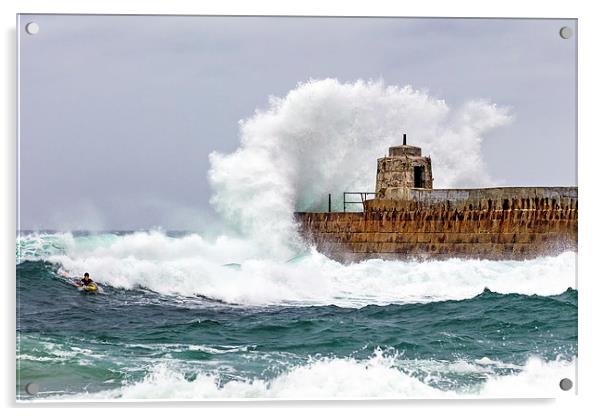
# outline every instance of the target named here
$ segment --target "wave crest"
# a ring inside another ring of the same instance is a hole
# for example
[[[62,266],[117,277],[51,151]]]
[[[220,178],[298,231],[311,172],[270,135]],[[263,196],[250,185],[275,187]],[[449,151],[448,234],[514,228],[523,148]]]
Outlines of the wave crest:
[[[575,380],[575,358],[568,361],[544,361],[537,357],[532,357],[522,366],[491,362],[484,364],[461,361],[447,363],[430,360],[406,361],[384,354],[378,349],[371,358],[364,360],[349,358],[321,358],[293,368],[269,380],[255,379],[246,379],[223,381],[215,374],[186,375],[184,371],[164,364],[157,365],[142,381],[130,384],[118,389],[92,394],[77,395],[76,399],[91,400],[169,399],[190,400],[206,399],[257,398],[311,399],[336,398],[451,398],[494,397],[512,398],[519,397],[555,397],[562,393],[557,385],[560,379],[567,377]],[[469,374],[476,375],[485,381],[467,387],[440,389],[430,385],[446,373],[456,375]],[[512,370],[501,376],[491,369],[495,365]],[[422,368],[422,377],[412,370],[417,364]]]
[[[135,233],[121,236],[105,235],[82,237],[64,236],[65,245],[57,248],[53,254],[38,253],[41,258],[59,264],[71,275],[80,275],[87,271],[102,285],[128,289],[143,288],[167,295],[201,296],[226,302],[247,305],[331,305],[361,307],[370,304],[409,303],[467,299],[478,295],[486,289],[503,294],[512,293],[547,296],[561,294],[568,288],[575,288],[576,253],[568,252],[552,257],[545,257],[524,261],[498,261],[455,259],[428,262],[371,260],[347,265],[340,264],[314,251],[308,251],[289,261],[255,258],[247,241],[222,237],[215,241],[208,241],[196,233],[177,238],[156,231]]]

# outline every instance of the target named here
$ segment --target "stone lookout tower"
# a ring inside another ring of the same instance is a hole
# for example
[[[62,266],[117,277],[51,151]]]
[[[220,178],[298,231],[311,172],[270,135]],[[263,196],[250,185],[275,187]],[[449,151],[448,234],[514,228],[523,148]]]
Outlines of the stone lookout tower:
[[[406,199],[410,189],[433,189],[433,184],[431,161],[430,157],[423,157],[421,153],[421,148],[414,146],[407,145],[406,140],[406,134],[403,134],[403,145],[390,147],[388,156],[378,159],[377,167],[376,190],[376,199]]]

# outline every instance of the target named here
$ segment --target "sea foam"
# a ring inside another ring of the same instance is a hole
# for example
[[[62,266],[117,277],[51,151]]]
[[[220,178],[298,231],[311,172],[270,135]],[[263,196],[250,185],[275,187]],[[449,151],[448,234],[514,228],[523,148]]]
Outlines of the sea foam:
[[[180,237],[171,237],[159,231],[133,233],[121,236],[109,235],[74,237],[69,234],[60,234],[64,242],[62,249],[53,234],[54,253],[49,254],[43,250],[38,257],[30,254],[30,259],[42,259],[59,264],[70,275],[80,275],[87,271],[102,285],[128,289],[143,288],[166,295],[194,296],[200,295],[230,303],[246,305],[334,305],[350,307],[361,307],[369,304],[410,303],[468,299],[480,294],[485,288],[502,294],[513,293],[548,296],[563,293],[568,287],[575,288],[576,253],[568,252],[555,256],[522,261],[494,261],[470,259],[452,259],[436,261],[394,261],[372,260],[346,265],[338,263],[313,250],[307,251],[288,261],[255,257],[251,246],[244,240],[223,237],[211,242],[196,233]],[[31,236],[35,240],[45,237]]]
[[[370,358],[363,361],[350,358],[321,358],[291,369],[271,379],[244,379],[222,382],[218,376],[209,373],[186,376],[183,371],[164,364],[156,365],[142,381],[131,383],[120,388],[96,393],[61,397],[61,399],[94,400],[107,400],[168,399],[183,400],[244,398],[249,399],[279,398],[284,399],[311,399],[338,398],[342,399],[365,398],[456,398],[493,397],[511,398],[518,397],[555,397],[563,393],[558,386],[558,381],[565,377],[575,379],[575,359],[568,361],[543,361],[537,357],[532,357],[522,366],[506,375],[497,375],[486,367],[463,361],[448,363],[431,360],[407,361],[385,355],[378,351]],[[477,375],[485,381],[469,387],[438,389],[432,385],[439,378],[441,372]],[[419,376],[411,369],[416,366],[431,371],[432,375]]]

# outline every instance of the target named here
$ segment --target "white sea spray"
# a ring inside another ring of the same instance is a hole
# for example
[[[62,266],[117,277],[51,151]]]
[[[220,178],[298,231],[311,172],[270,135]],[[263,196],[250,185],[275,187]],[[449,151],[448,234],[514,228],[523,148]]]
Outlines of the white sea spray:
[[[334,195],[334,209],[342,209],[340,195],[345,191],[374,191],[376,158],[384,156],[389,146],[401,144],[402,133],[408,134],[410,144],[421,146],[434,160],[433,168],[436,188],[494,185],[494,180],[489,176],[483,159],[481,145],[487,133],[512,121],[509,110],[483,100],[470,100],[454,109],[444,101],[412,87],[387,86],[383,81],[358,81],[344,84],[334,78],[301,83],[284,97],[271,97],[267,108],[240,122],[240,146],[230,154],[210,153],[209,179],[214,191],[211,201],[219,213],[249,239],[262,246],[264,254],[274,257],[291,256],[291,249],[299,246],[292,212],[325,209],[329,192]]]

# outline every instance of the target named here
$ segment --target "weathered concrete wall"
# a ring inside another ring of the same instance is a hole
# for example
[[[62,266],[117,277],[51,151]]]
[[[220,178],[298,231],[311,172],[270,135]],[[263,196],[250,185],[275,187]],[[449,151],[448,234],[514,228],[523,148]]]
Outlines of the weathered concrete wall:
[[[295,213],[303,236],[317,247],[319,251],[338,261],[358,261],[371,258],[396,259],[416,258],[421,259],[459,257],[491,259],[525,259],[577,249],[577,188],[504,188],[456,190],[419,191],[413,193],[414,199],[410,201],[378,200],[367,201],[365,213]]]
[[[514,208],[529,209],[541,205],[556,205],[563,207],[572,203],[576,204],[578,197],[577,187],[508,187],[465,189],[420,189],[393,187],[385,190],[382,198],[366,201],[365,210],[384,210],[428,208],[443,206],[449,208],[462,209],[466,207],[470,209],[503,209],[507,204]]]

